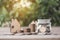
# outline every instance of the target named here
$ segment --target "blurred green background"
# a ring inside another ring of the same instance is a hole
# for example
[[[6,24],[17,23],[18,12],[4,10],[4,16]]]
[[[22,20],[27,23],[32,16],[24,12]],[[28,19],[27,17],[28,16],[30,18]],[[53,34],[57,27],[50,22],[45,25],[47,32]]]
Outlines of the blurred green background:
[[[50,18],[51,19],[51,22],[53,26],[60,26],[60,0],[27,0],[27,2],[31,2],[30,6],[29,7],[21,7],[21,5],[18,4],[21,2],[21,0],[0,0],[0,26],[2,26],[3,23],[5,23],[5,22],[11,22],[11,16],[13,16],[15,18],[18,19],[21,25],[21,26],[26,26],[29,25],[30,22],[31,22],[32,20],[39,19],[40,17],[41,19],[45,19],[46,18],[46,19],[49,19]],[[27,4],[28,4],[28,3]],[[14,6],[15,5],[15,6]],[[17,6],[16,5],[17,5]],[[16,7],[15,7],[16,6]]]

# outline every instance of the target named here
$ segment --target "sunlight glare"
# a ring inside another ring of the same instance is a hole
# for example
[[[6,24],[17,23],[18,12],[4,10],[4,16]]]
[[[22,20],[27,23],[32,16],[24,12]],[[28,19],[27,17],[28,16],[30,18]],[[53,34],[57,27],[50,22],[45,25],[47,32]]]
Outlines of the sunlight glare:
[[[31,2],[26,0],[22,0],[19,2],[15,3],[13,7],[16,8],[21,8],[22,6],[22,8],[26,7],[29,8],[31,4]]]

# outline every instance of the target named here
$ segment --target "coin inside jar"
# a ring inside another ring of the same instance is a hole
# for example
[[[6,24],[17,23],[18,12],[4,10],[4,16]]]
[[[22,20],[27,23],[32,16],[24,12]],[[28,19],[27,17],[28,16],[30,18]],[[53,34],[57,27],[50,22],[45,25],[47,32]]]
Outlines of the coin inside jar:
[[[45,26],[41,26],[40,28],[40,32],[43,33],[46,31],[46,27]]]

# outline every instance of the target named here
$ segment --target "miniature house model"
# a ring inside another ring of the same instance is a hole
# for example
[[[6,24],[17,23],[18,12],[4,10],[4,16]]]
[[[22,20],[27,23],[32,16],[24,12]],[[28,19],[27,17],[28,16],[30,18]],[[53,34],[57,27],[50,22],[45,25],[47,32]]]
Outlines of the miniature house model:
[[[51,24],[50,19],[38,19],[37,21],[37,25],[36,32],[45,33],[50,33],[51,29]]]
[[[11,28],[10,26],[10,31],[11,33],[15,33],[20,32],[20,25],[18,21],[16,20],[18,19],[12,19]]]

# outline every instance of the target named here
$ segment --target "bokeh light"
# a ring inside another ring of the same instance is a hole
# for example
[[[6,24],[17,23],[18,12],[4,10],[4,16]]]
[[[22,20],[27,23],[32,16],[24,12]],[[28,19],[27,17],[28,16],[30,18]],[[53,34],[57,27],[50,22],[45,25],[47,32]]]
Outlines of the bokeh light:
[[[13,7],[16,8],[21,8],[22,6],[22,8],[26,7],[29,8],[31,4],[31,2],[27,0],[21,0],[21,1],[14,4]]]

